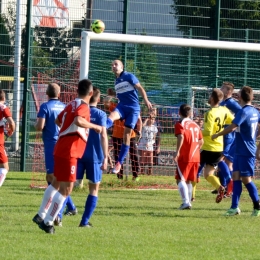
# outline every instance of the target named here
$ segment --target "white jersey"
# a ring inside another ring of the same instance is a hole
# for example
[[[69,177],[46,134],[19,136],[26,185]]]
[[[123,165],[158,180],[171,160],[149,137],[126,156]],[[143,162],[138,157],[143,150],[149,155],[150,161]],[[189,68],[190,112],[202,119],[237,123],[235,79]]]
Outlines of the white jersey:
[[[155,142],[155,138],[156,134],[158,131],[157,127],[154,125],[150,125],[152,126],[143,126],[142,129],[142,136],[139,143],[138,148],[140,150],[153,151],[153,145]]]

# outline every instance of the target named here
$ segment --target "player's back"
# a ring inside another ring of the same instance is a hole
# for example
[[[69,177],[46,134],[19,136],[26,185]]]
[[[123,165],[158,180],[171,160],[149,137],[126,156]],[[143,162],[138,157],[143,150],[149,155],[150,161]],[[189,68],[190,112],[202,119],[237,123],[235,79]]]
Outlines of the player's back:
[[[219,106],[217,107],[213,107],[205,113],[204,117],[203,134],[204,143],[201,150],[220,152],[224,151],[223,150],[223,136],[220,136],[212,141],[211,136],[223,130],[225,125],[231,124],[234,117],[231,113],[230,110],[223,106]]]
[[[254,108],[254,107],[250,105],[245,105],[237,115],[234,121],[232,122],[238,125],[236,132],[236,152],[234,152],[238,155],[247,156],[255,156],[256,148],[256,137],[257,133],[258,125],[260,121],[260,116],[258,110]]]
[[[185,162],[199,162],[200,160],[200,151],[199,140],[203,139],[202,138],[202,135],[201,131],[199,127],[195,122],[188,118],[186,118],[181,121],[175,125],[175,133],[176,135],[181,134],[184,136],[183,140],[183,144],[181,148],[179,157],[178,161]]]
[[[104,157],[101,142],[101,135],[92,129],[90,129],[89,132],[89,136],[86,148],[83,157],[80,159],[92,162],[100,163],[102,162]],[[105,112],[93,106],[90,106],[90,115],[91,113],[90,121],[91,123],[96,124],[100,126],[106,127],[106,124],[107,116]]]

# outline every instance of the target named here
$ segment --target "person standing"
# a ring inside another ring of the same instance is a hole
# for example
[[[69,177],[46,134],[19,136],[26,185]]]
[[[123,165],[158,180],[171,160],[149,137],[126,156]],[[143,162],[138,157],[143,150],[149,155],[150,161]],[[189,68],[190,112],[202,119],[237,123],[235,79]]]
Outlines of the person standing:
[[[106,113],[96,107],[100,99],[100,91],[97,87],[93,87],[93,95],[90,100],[90,113],[91,115],[90,122],[98,125],[103,128],[100,134],[96,132],[92,129],[90,129],[88,143],[82,158],[78,159],[77,166],[77,179],[83,179],[85,170],[86,172],[86,177],[89,181],[89,194],[86,200],[85,208],[79,227],[92,227],[92,225],[89,221],[97,205],[98,197],[99,186],[102,179],[102,171],[105,171],[107,169],[108,157],[108,140],[106,127],[106,123],[107,117]]]
[[[177,139],[176,151],[174,155],[174,160],[177,164],[175,179],[177,180],[178,188],[180,195],[182,199],[182,203],[179,209],[183,210],[186,209],[191,209],[192,189],[192,182],[197,182],[197,176],[200,160],[200,149],[203,144],[203,139],[201,131],[198,125],[193,121],[190,118],[192,114],[192,110],[190,106],[186,104],[180,105],[179,114],[182,121],[175,123],[175,135]]]
[[[260,216],[260,210],[258,190],[252,179],[254,175],[256,153],[259,159],[259,144],[257,150],[256,143],[256,138],[260,120],[260,115],[257,109],[253,107],[251,103],[253,99],[253,92],[252,88],[248,86],[244,86],[239,93],[239,101],[242,107],[238,112],[230,125],[222,131],[212,136],[213,140],[229,133],[235,130],[235,155],[233,161],[233,191],[231,208],[225,213],[225,216],[232,216],[242,213],[238,206],[239,206],[240,197],[242,192],[242,182],[248,191],[253,203],[253,209],[252,216]]]
[[[72,191],[74,183],[76,179],[77,165],[77,159],[82,157],[85,150],[89,132],[89,129],[93,129],[99,133],[103,130],[100,126],[90,123],[90,116],[89,101],[93,93],[93,87],[91,81],[84,79],[79,82],[77,91],[78,93],[78,98],[69,103],[56,119],[55,122],[60,128],[59,138],[55,146],[54,153],[54,178],[51,185],[49,185],[44,194],[42,203],[38,212],[34,218],[36,223],[38,223],[40,228],[47,233],[53,234],[55,231],[53,223],[59,212],[67,196],[69,196]]]
[[[139,103],[138,92],[140,93],[143,98],[145,103],[149,110],[152,110],[152,105],[148,99],[146,93],[144,89],[139,82],[139,80],[132,74],[124,71],[123,63],[119,60],[114,60],[112,63],[112,70],[116,77],[115,84],[115,89],[117,97],[120,100],[114,111],[111,112],[107,120],[107,128],[110,128],[115,120],[125,120],[124,126],[125,126],[124,130],[123,143],[121,147],[118,159],[112,171],[116,174],[120,171],[121,167],[130,147],[130,143],[131,133],[135,126],[140,115],[140,107]]]
[[[10,110],[5,104],[6,99],[5,96],[5,92],[2,90],[0,90],[0,187],[3,185],[4,181],[9,170],[9,166],[7,154],[5,150],[4,143],[4,132],[5,124],[7,127],[7,135],[11,137],[14,132],[15,128],[15,124],[11,114]]]
[[[58,139],[59,133],[59,127],[55,123],[55,121],[60,112],[65,108],[65,104],[59,100],[60,94],[60,86],[55,83],[50,83],[47,88],[46,92],[47,98],[48,96],[48,101],[41,104],[39,111],[37,115],[37,121],[34,128],[38,131],[42,131],[42,138],[44,146],[44,152],[46,172],[46,180],[49,186],[53,182],[54,164],[54,158],[53,154],[55,145]],[[64,204],[64,206],[59,213],[57,218],[54,223],[58,226],[62,226],[62,217],[63,211],[65,206],[67,206],[66,215],[70,214],[74,215],[78,212],[70,196],[68,196]]]

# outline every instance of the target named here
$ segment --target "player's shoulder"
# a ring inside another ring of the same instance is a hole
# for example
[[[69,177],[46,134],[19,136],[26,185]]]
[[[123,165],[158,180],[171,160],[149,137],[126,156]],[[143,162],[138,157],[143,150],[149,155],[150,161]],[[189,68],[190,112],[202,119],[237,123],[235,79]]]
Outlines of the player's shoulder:
[[[96,107],[91,107],[90,105],[90,112],[95,113],[99,116],[101,117],[106,116],[106,113],[102,110],[101,109]]]

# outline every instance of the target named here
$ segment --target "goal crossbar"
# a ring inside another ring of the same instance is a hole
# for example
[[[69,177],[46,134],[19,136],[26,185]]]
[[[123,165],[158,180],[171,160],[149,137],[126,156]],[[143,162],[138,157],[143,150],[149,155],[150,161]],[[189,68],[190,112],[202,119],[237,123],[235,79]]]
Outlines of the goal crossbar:
[[[254,43],[233,42],[229,41],[220,41],[206,40],[194,39],[182,38],[160,37],[156,36],[136,35],[126,34],[104,33],[98,34],[91,32],[86,31],[82,31],[81,36],[81,50],[80,75],[80,79],[88,78],[89,66],[90,41],[95,41],[118,42],[124,43],[145,44],[159,45],[172,46],[189,47],[200,48],[217,49],[226,50],[249,51],[260,52],[260,44]]]

